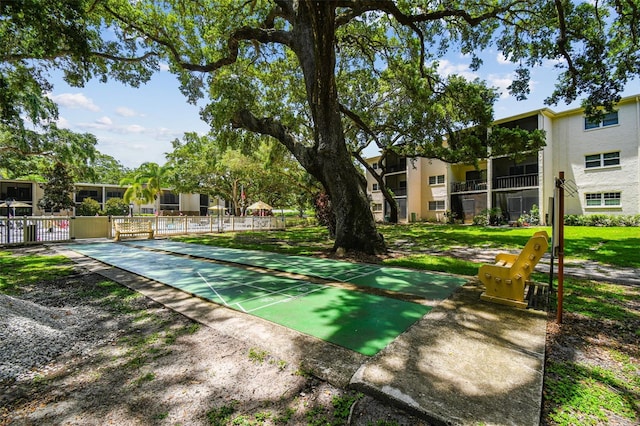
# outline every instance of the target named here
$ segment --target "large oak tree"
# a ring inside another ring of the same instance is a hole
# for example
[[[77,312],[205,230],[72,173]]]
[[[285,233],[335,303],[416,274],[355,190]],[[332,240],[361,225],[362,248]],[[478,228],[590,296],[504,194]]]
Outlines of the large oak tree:
[[[467,82],[454,81],[464,89],[460,90],[435,72],[436,61],[454,48],[472,56],[474,68],[482,63],[475,53],[491,47],[518,65],[516,79],[510,89],[523,98],[528,92],[529,69],[548,60],[557,62],[560,76],[549,102],[572,101],[585,95],[588,114],[597,114],[599,105],[611,109],[627,81],[639,72],[639,5],[637,0],[572,1],[568,0],[407,1],[339,0],[314,1],[308,0],[167,0],[162,2],[149,0],[75,0],[84,32],[88,28],[86,48],[75,55],[57,44],[48,55],[32,48],[25,55],[74,71],[67,76],[78,83],[94,74],[109,75],[138,84],[158,65],[156,58],[162,58],[179,77],[183,91],[190,101],[207,100],[201,116],[219,131],[237,129],[246,133],[245,143],[255,143],[251,135],[268,135],[283,144],[309,173],[321,182],[331,197],[337,218],[335,246],[378,253],[386,248],[371,215],[363,177],[354,166],[346,136],[346,126],[353,124],[371,137],[376,104],[390,112],[399,99],[394,88],[402,87],[407,98],[397,108],[399,125],[390,132],[407,132],[400,136],[406,146],[417,143],[424,154],[456,155],[472,152],[468,144],[478,142],[477,138],[453,138],[445,145],[443,135],[466,134],[458,130],[479,124],[491,106],[488,99],[459,96],[469,92]],[[472,116],[450,120],[446,113],[465,107]],[[376,93],[373,104],[360,102],[362,93]],[[378,84],[392,77],[399,85]],[[50,57],[64,58],[70,62],[57,62]],[[375,85],[361,89],[363,83]]]

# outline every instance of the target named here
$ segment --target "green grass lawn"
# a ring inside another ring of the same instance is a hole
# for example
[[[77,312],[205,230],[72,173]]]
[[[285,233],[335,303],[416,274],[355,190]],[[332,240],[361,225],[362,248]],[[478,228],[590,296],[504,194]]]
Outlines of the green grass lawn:
[[[546,401],[546,423],[561,425],[640,424],[640,351],[640,312],[637,308],[640,297],[640,287],[568,278],[565,281],[563,327],[559,335],[547,340],[570,341],[569,347],[577,348],[578,357],[556,356],[552,345],[551,354],[547,354],[543,393]],[[581,352],[594,354],[594,356],[580,356]]]
[[[551,234],[551,227],[500,228],[451,225],[410,224],[406,225],[380,225],[379,229],[390,248],[415,253],[428,250],[445,251],[453,247],[466,247],[516,250],[523,247],[534,232],[543,229]],[[640,227],[565,227],[565,261],[573,259],[590,260],[616,266],[640,268],[640,257],[637,252],[640,245]],[[176,237],[179,241],[213,245],[224,247],[262,250],[290,254],[308,255],[318,251],[328,249],[333,245],[325,228],[317,227],[295,227],[282,231],[229,233],[201,236]],[[428,255],[419,257],[425,261],[439,263]],[[419,267],[419,263],[414,260],[412,267]],[[462,271],[467,267],[461,265]],[[467,275],[463,272],[454,272]]]
[[[73,270],[71,262],[65,256],[48,256],[30,255],[18,256],[14,255],[9,251],[0,251],[0,293],[11,294],[17,291],[19,287],[41,282],[70,274]]]

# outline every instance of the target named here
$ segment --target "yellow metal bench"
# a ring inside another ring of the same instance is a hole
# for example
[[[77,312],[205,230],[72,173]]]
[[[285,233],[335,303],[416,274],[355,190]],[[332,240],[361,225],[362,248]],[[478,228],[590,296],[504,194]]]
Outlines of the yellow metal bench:
[[[123,235],[132,235],[146,234],[148,237],[148,239],[152,239],[154,235],[154,230],[152,229],[152,225],[150,221],[126,221],[124,222],[115,222],[115,241],[120,241]]]
[[[491,265],[482,265],[479,269],[478,278],[485,286],[485,290],[481,296],[482,300],[513,306],[520,308],[526,308],[528,304],[525,300],[525,286],[531,284],[530,277],[536,265],[549,247],[549,237],[546,231],[539,231],[532,236],[519,254],[500,253],[496,255],[495,264]]]

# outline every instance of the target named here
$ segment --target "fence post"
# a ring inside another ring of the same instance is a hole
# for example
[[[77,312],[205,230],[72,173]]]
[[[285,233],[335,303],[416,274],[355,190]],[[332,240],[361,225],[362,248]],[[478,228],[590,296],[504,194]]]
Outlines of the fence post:
[[[68,217],[69,237],[70,240],[75,240],[76,237],[75,232],[75,216],[71,216],[73,217]]]
[[[558,188],[558,242],[557,246],[558,250],[557,256],[558,260],[558,270],[557,303],[557,323],[561,325],[563,317],[563,293],[564,271],[564,192],[564,171],[559,171],[559,178],[555,181]]]
[[[22,221],[22,226],[23,240],[23,244],[26,244],[28,241],[27,237],[28,232],[27,227],[27,217],[25,216],[23,216]]]

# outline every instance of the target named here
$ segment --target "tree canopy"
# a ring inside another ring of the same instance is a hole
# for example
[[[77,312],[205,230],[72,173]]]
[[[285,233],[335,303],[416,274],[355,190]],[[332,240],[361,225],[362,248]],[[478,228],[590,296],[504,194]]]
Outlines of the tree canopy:
[[[364,178],[354,166],[347,142],[374,138],[397,141],[407,148],[418,148],[424,154],[460,161],[487,147],[465,128],[485,126],[492,116],[491,107],[494,97],[483,81],[466,81],[458,76],[442,76],[437,73],[437,61],[453,49],[471,56],[473,69],[482,66],[478,52],[492,48],[517,65],[517,76],[509,90],[522,99],[529,93],[530,68],[553,60],[560,74],[549,102],[582,98],[590,116],[612,108],[625,85],[640,70],[639,0],[574,1],[570,0],[497,0],[489,2],[454,0],[445,2],[372,0],[215,0],[194,2],[186,0],[94,0],[54,1],[34,0],[22,2],[1,2],[0,36],[10,35],[13,42],[2,48],[4,82],[9,75],[36,85],[42,69],[52,66],[63,68],[68,81],[80,85],[90,77],[114,77],[137,86],[158,68],[158,60],[166,61],[180,80],[182,91],[192,103],[204,98],[203,118],[217,131],[239,132],[242,144],[256,144],[261,135],[278,140],[327,191],[336,215],[336,247],[374,252],[386,249],[381,235],[377,233],[369,207]],[[49,103],[34,109],[21,103],[33,115],[49,110]],[[516,134],[519,145],[532,146],[531,142]],[[496,142],[502,147],[509,139],[502,137]],[[24,12],[34,12],[33,17],[24,18]]]
[[[228,144],[213,135],[200,136],[194,133],[186,133],[182,141],[173,140],[173,151],[167,154],[168,163],[173,169],[171,180],[172,185],[178,192],[193,192],[207,194],[213,197],[219,197],[232,203],[234,213],[239,214],[249,205],[257,201],[263,201],[274,207],[286,207],[296,205],[300,202],[299,194],[307,193],[306,201],[311,199],[313,190],[306,177],[306,173],[281,145],[263,141],[252,149],[243,151]]]

